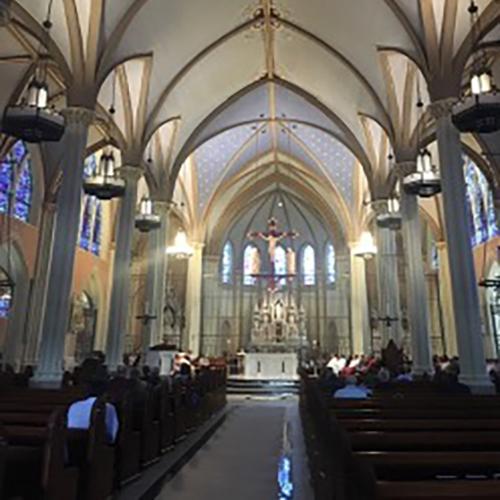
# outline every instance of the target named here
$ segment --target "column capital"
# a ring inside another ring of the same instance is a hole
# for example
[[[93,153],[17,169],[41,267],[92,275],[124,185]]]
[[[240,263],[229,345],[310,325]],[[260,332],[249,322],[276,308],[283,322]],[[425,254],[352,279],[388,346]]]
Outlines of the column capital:
[[[388,200],[386,199],[378,198],[380,199],[373,200],[370,205],[373,211],[378,215],[387,213],[388,209]]]
[[[432,116],[437,120],[448,116],[452,114],[453,108],[458,101],[458,98],[452,97],[447,97],[449,98],[444,98],[433,102],[429,104],[428,108]]]
[[[394,167],[399,175],[405,176],[412,173],[416,171],[416,160],[406,160],[404,161],[400,161],[395,164]]]
[[[93,123],[95,116],[95,111],[89,109],[84,107],[74,106],[73,107],[69,107],[62,110],[61,113],[65,119],[66,123],[80,124],[88,127]]]
[[[161,200],[153,199],[154,206],[157,213],[162,215],[167,214],[173,209],[175,205],[173,201],[167,200]]]
[[[45,200],[47,201],[43,201],[42,206],[44,212],[50,213],[52,214],[56,212],[57,208],[57,204],[55,201],[49,200]]]
[[[128,182],[133,182],[137,183],[144,173],[144,171],[141,167],[137,166],[129,165],[124,165],[119,168],[120,175]]]

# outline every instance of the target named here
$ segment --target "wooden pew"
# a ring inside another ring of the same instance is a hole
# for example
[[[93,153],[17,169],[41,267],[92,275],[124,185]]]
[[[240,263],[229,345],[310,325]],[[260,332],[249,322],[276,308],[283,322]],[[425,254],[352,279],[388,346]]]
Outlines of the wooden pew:
[[[349,433],[349,437],[353,450],[365,450],[390,451],[403,450],[420,451],[425,450],[429,451],[438,450],[446,451],[459,450],[495,451],[500,449],[500,431],[458,431],[422,431],[418,432],[392,431],[358,431]]]
[[[141,433],[134,429],[132,406],[130,398],[126,397],[121,401],[115,404],[120,424],[116,445],[115,478],[115,483],[117,487],[121,487],[140,476],[141,449]]]
[[[141,435],[141,465],[145,467],[155,462],[159,459],[160,451],[160,430],[159,409],[160,405],[159,398],[159,393],[150,388],[146,392],[146,398],[140,422],[136,422],[136,429],[140,431]]]
[[[432,420],[428,419],[399,419],[373,418],[369,419],[355,418],[352,419],[344,418],[341,422],[342,427],[348,431],[400,431],[404,430],[410,432],[448,430],[465,431],[470,430],[489,431],[491,430],[500,431],[500,420],[492,419],[436,419]]]
[[[77,498],[78,471],[76,467],[68,466],[66,462],[66,442],[65,412],[56,410],[48,419],[46,427],[27,427],[15,425],[6,426],[1,431],[8,443],[4,483],[4,495],[8,498],[12,496],[21,496],[26,499],[30,498],[46,500],[72,500]]]
[[[114,471],[115,451],[114,446],[109,444],[106,431],[105,416],[105,400],[99,397],[94,404],[91,414],[89,430],[68,429],[68,448],[71,463],[78,467],[80,471],[80,477],[78,491],[78,500],[105,500],[112,494],[114,482]]]

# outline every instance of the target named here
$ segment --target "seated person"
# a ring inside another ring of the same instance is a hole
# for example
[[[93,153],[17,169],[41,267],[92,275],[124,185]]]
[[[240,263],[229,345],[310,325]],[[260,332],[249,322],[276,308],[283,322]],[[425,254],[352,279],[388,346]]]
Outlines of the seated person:
[[[336,390],[334,394],[334,398],[345,399],[367,399],[371,394],[371,390],[363,385],[358,385],[356,376],[350,376],[346,377],[346,384],[344,388]]]
[[[105,381],[99,380],[94,380],[87,383],[86,398],[75,402],[70,405],[67,416],[67,424],[69,429],[80,429],[85,430],[90,428],[90,419],[93,406],[97,398],[103,395],[106,390],[106,385]],[[118,434],[119,424],[117,413],[115,408],[112,404],[106,403],[106,408],[105,421],[107,437],[110,443],[114,443]]]

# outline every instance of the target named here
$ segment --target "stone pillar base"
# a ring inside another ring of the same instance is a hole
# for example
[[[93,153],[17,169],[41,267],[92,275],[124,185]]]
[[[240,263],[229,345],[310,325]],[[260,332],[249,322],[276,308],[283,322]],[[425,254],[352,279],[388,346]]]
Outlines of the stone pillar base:
[[[496,391],[495,387],[491,381],[488,376],[481,376],[465,375],[459,375],[460,382],[468,386],[473,394],[486,395],[495,395]]]

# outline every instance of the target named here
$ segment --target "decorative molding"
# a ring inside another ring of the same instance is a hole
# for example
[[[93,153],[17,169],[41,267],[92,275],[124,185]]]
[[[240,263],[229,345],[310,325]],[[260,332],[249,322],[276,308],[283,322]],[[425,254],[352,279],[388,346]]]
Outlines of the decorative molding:
[[[89,127],[93,122],[95,118],[95,111],[84,107],[74,106],[76,107],[69,107],[61,111],[61,113],[64,117],[67,124],[74,124],[83,125]]]
[[[398,174],[402,176],[405,176],[416,171],[416,161],[414,160],[409,160],[405,161],[397,162],[394,166],[395,169]]]
[[[120,167],[119,171],[121,176],[128,182],[133,182],[137,183],[144,174],[144,170],[140,167],[131,165],[125,165]]]
[[[388,206],[387,199],[375,199],[377,200],[373,200],[370,204],[370,206],[374,212],[378,215],[387,213],[388,211]]]
[[[453,108],[458,101],[458,98],[452,97],[442,99],[438,100],[429,104],[428,109],[432,116],[437,120],[441,118],[445,118],[451,115]]]

